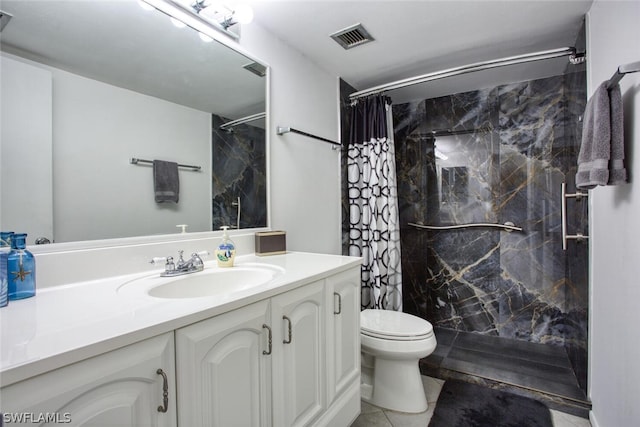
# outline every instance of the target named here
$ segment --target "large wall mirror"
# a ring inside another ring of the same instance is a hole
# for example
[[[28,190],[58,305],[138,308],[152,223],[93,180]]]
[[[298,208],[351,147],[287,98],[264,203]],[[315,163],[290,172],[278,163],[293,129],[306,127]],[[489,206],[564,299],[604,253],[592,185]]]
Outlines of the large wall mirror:
[[[266,162],[266,66],[188,27],[179,28],[161,11],[143,9],[137,0],[97,0],[61,1],[3,0],[0,9],[5,13],[0,38],[2,52],[0,229],[28,233],[29,245],[41,236],[57,243],[177,233],[176,225],[188,224],[187,232],[211,231],[225,225],[235,228],[267,227]],[[165,160],[186,166],[179,168],[179,203],[156,203],[153,165],[144,161]]]

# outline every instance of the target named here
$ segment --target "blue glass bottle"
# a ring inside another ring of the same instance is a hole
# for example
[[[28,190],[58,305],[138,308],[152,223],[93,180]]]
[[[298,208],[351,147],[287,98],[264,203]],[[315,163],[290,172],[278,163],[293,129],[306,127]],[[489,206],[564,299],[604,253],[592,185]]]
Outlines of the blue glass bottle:
[[[11,236],[15,233],[11,232],[0,232],[0,307],[5,307],[8,303],[8,284],[7,261],[11,243]]]
[[[35,257],[26,249],[26,240],[27,234],[13,234],[11,241],[11,250],[9,253],[7,262],[8,282],[8,294],[9,300],[16,300],[31,297],[35,295],[36,284]]]

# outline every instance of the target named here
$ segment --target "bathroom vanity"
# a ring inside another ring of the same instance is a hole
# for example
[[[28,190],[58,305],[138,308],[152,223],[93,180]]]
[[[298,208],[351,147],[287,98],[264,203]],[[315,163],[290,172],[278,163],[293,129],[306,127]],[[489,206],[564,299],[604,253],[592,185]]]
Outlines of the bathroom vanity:
[[[4,422],[30,426],[34,420],[85,425],[144,426],[349,426],[360,411],[360,349],[359,326],[360,298],[360,258],[301,253],[290,253],[270,257],[240,256],[230,275],[237,271],[243,279],[226,278],[221,293],[202,286],[205,280],[215,286],[222,269],[207,261],[204,271],[169,280],[159,277],[160,270],[52,287],[39,291],[35,298],[14,302],[0,311],[2,325],[0,395]],[[188,296],[180,294],[181,285]]]

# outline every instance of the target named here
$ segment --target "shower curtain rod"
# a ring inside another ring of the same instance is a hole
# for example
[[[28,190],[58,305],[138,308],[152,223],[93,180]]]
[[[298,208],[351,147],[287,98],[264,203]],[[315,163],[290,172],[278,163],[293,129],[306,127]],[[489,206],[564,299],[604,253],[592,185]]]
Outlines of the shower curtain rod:
[[[257,120],[261,119],[266,117],[266,112],[261,112],[263,113],[259,113],[241,118],[225,123],[219,126],[219,129],[224,130],[234,127],[238,125]]]
[[[396,81],[374,87],[353,93],[349,97],[351,101],[356,101],[357,99],[384,92],[426,82],[454,76],[493,68],[555,58],[565,56],[570,56],[571,63],[579,63],[584,61],[584,54],[577,54],[574,47],[566,47],[527,54],[525,54],[485,61],[438,71]]]

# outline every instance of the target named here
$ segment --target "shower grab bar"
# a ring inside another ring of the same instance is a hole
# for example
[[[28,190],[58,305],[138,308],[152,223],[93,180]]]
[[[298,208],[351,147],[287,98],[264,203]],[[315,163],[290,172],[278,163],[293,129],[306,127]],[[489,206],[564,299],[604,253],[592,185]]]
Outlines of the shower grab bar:
[[[153,164],[153,160],[149,160],[137,158],[130,158],[130,163],[135,165],[140,163],[149,164]],[[178,167],[187,168],[191,169],[195,171],[199,171],[201,170],[201,166],[192,165],[178,164]]]
[[[505,222],[505,224],[489,223],[475,223],[463,224],[440,226],[428,225],[424,225],[410,222],[408,225],[418,228],[434,230],[449,230],[453,229],[474,228],[484,227],[485,228],[498,228],[508,232],[515,231],[522,231],[524,230],[520,227],[515,226],[512,222]]]
[[[341,145],[340,143],[318,136],[302,131],[289,127],[283,127],[277,126],[277,134],[282,135],[285,133],[295,133],[312,138],[325,142],[332,144],[332,149],[337,150]]]
[[[579,242],[589,239],[589,236],[578,233],[571,235],[567,234],[567,215],[566,198],[574,198],[578,201],[582,200],[583,197],[588,197],[588,193],[579,192],[567,194],[566,191],[566,183],[562,182],[561,187],[562,199],[561,208],[562,242],[562,246],[563,250],[567,250],[567,240],[576,240]]]
[[[616,71],[613,75],[609,80],[607,84],[607,89],[612,89],[626,74],[631,73],[640,72],[640,61],[636,62],[622,65],[619,66]]]

